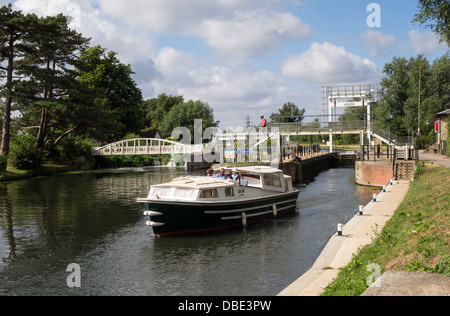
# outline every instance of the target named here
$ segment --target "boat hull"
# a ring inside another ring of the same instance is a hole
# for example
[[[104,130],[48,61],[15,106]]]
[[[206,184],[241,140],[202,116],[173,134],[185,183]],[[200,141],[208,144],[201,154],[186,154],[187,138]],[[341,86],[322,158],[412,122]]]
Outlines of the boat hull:
[[[161,236],[196,233],[235,228],[249,225],[263,221],[273,219],[297,212],[298,204],[299,191],[292,192],[245,200],[211,203],[189,202],[171,202],[167,201],[143,200],[140,201],[149,212],[150,218],[149,224],[153,229],[154,235]]]

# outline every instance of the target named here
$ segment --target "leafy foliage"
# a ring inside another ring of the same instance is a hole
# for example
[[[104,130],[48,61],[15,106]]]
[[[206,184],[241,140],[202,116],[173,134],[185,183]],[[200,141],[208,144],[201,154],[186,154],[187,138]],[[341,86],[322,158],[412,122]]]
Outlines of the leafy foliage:
[[[299,122],[299,123],[303,121],[305,112],[305,109],[300,110],[297,105],[291,102],[287,102],[280,108],[278,113],[275,113],[271,114],[270,119],[279,123],[288,123]]]
[[[35,145],[36,141],[35,137],[30,134],[26,133],[19,133],[13,137],[13,140],[9,157],[11,164],[18,169],[23,170],[32,170],[37,168],[41,166],[43,158],[41,152],[37,149]]]
[[[410,59],[395,57],[392,62],[386,64],[384,68],[385,77],[382,79],[379,102],[374,111],[377,119],[378,120],[386,123],[392,132],[396,133],[400,136],[404,135],[413,134],[418,131],[419,125],[419,90],[420,92],[420,127],[423,138],[420,142],[422,144],[427,141],[427,137],[432,129],[431,121],[434,116],[448,107],[450,86],[450,56],[448,52],[447,54],[438,59],[431,65],[427,59],[421,55]]]
[[[419,12],[417,13],[413,22],[417,22],[423,25],[427,23],[427,27],[440,36],[441,42],[445,42],[450,46],[450,2],[447,0],[419,0]]]
[[[103,109],[107,118],[116,125],[111,137],[116,140],[122,137],[127,133],[132,132],[137,132],[144,127],[143,121],[144,113],[142,107],[142,93],[135,82],[131,77],[133,73],[130,66],[123,64],[119,61],[115,52],[109,52],[99,46],[95,46],[82,53],[79,59],[80,63],[80,67],[77,71],[79,81],[85,84],[90,88],[95,90],[97,94],[94,103],[95,108]]]
[[[0,172],[5,172],[7,168],[7,162],[8,160],[6,156],[2,155],[0,155]]]
[[[214,110],[207,103],[200,101],[196,101],[190,100],[190,101],[173,106],[171,110],[165,115],[161,125],[161,133],[164,138],[170,137],[174,129],[178,127],[187,127],[191,133],[192,141],[194,136],[194,120],[201,119],[203,124],[202,128],[204,130],[210,127],[217,127],[219,123],[218,121],[214,121]]]

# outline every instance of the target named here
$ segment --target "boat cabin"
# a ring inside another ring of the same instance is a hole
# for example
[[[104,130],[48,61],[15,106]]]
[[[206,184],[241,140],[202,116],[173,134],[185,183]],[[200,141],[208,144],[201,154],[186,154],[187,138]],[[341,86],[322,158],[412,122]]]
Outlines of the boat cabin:
[[[241,177],[241,184],[234,182],[230,177],[226,180],[213,177],[197,177],[189,176],[175,179],[168,183],[156,185],[151,187],[148,197],[149,200],[190,201],[206,202],[223,201],[239,198],[244,198],[257,195],[255,191],[261,192],[261,190],[270,194],[277,192],[294,192],[291,177],[286,175],[280,170],[264,166],[256,167],[245,167],[237,169]],[[226,173],[230,175],[231,169],[226,167]]]

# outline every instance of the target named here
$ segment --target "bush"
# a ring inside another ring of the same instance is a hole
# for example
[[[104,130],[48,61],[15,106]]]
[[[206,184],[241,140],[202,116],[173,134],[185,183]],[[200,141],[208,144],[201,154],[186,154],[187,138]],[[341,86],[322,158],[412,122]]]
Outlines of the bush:
[[[85,139],[72,137],[68,137],[60,144],[62,145],[57,146],[52,154],[52,159],[61,159],[70,160],[80,158],[87,158],[91,157],[91,152],[94,145],[89,139]]]
[[[0,155],[0,172],[5,172],[7,168],[7,157],[2,155]]]
[[[36,141],[35,137],[29,134],[25,133],[21,133],[15,136],[11,139],[13,140],[9,157],[12,165],[18,169],[23,170],[32,170],[36,169],[41,166],[43,160],[42,155],[39,150],[36,149]]]

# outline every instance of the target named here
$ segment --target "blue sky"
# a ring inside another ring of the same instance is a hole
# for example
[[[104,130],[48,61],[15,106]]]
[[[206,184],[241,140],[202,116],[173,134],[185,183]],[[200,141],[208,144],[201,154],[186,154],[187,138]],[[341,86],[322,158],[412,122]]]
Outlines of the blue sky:
[[[162,93],[182,95],[187,99],[202,100],[214,108],[216,120],[221,121],[221,128],[243,126],[247,114],[256,125],[261,115],[268,116],[289,101],[307,110],[308,115],[322,114],[320,90],[325,85],[380,83],[384,64],[391,61],[394,56],[411,57],[423,53],[431,62],[448,51],[448,47],[440,44],[435,34],[411,22],[417,10],[417,0],[370,0],[188,0],[18,0],[12,2],[15,9],[45,15],[52,15],[62,12],[75,18],[72,27],[91,39],[91,43],[117,52],[122,62],[131,64],[136,73],[134,77],[146,98],[156,97]],[[380,27],[371,27],[366,21],[374,11],[366,11],[371,3],[378,4]],[[0,5],[9,3],[1,0]]]

